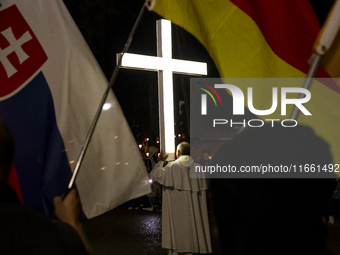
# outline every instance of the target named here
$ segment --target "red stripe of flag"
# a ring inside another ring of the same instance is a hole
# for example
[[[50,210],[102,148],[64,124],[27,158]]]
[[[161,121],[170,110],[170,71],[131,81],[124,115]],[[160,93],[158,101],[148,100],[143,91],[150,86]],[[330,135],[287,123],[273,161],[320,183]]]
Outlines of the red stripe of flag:
[[[259,28],[270,47],[276,55],[289,64],[301,71],[307,73],[309,69],[308,61],[311,56],[314,42],[320,30],[320,26],[316,15],[311,5],[308,0],[299,0],[295,1],[279,0],[274,1],[262,0],[251,1],[239,0],[231,0],[231,2],[252,18]],[[331,78],[330,76],[324,69],[320,67],[315,77]],[[325,84],[335,91],[340,93],[340,88],[335,84]]]
[[[21,189],[17,173],[14,165],[12,163],[12,166],[9,178],[9,183],[12,188],[13,188],[17,195],[22,205],[23,203],[23,199],[21,191]]]

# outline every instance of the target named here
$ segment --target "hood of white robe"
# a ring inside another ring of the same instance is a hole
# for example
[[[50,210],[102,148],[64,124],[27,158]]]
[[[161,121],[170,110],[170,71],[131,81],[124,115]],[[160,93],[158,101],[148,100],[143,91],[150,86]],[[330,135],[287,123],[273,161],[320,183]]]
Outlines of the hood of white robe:
[[[176,161],[177,162],[184,166],[185,167],[190,167],[190,165],[194,163],[194,160],[188,155],[183,155],[179,157]]]

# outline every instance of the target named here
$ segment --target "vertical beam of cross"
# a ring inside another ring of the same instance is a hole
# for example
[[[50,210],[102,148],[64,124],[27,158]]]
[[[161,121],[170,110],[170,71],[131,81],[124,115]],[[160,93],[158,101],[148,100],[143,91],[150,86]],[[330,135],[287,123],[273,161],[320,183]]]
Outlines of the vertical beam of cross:
[[[175,152],[175,148],[174,137],[175,133],[174,124],[174,110],[173,81],[173,77],[172,70],[168,66],[164,66],[163,69],[158,71],[158,88],[159,110],[159,119],[160,141],[160,147],[164,152],[168,153],[170,159],[174,159],[175,155],[169,154]],[[171,22],[167,22],[164,20],[157,20],[156,26],[157,30],[157,56],[168,62],[171,60],[172,56],[171,25]],[[160,131],[164,129],[164,132]]]
[[[207,75],[207,64],[199,62],[172,59],[172,49],[171,26],[171,22],[163,19],[157,21],[157,57],[126,53],[122,57],[121,63],[120,67],[134,69],[158,71],[158,88],[159,110],[160,149],[169,155],[169,160],[173,160],[175,157],[175,148],[174,113],[173,81],[173,73],[179,73],[193,75]],[[117,59],[121,56],[122,55],[118,55]]]

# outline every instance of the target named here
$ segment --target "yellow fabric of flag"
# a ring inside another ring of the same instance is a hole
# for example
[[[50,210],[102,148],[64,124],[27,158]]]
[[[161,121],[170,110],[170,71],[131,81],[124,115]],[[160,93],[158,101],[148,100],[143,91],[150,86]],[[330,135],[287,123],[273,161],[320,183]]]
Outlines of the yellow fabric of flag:
[[[157,0],[153,10],[163,17],[182,27],[197,38],[207,50],[217,66],[220,76],[224,78],[305,78],[308,70],[308,60],[312,53],[313,45],[320,27],[313,9],[308,0],[287,1],[283,0],[272,1],[258,0],[216,0],[212,1],[204,0]],[[299,115],[298,122],[313,128],[315,132],[329,143],[334,159],[334,163],[340,163],[340,115],[338,111],[340,107],[340,88],[329,87],[319,82],[315,82],[311,89],[312,99],[305,106],[312,114],[312,116]],[[254,107],[261,110],[270,109],[272,102],[272,87],[260,85],[253,89]],[[292,108],[287,107],[287,116],[281,116],[279,109],[272,114],[261,118],[266,119],[288,119]],[[317,77],[331,77],[321,68],[318,73]],[[245,95],[248,87],[238,85]],[[330,70],[336,68],[331,64],[325,69]],[[287,83],[285,87],[291,86]]]
[[[339,80],[340,74],[340,33],[339,31],[330,49],[326,53],[321,61],[321,64],[330,75],[337,78],[336,81],[337,84],[340,88],[340,78]]]

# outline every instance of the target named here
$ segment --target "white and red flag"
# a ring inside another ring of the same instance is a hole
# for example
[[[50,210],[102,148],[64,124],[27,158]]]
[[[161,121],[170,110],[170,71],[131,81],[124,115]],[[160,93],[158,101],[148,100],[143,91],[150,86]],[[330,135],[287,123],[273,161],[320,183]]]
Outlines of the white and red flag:
[[[66,189],[83,143],[104,91],[108,83],[99,66],[69,13],[61,0],[33,0],[29,1],[11,0],[0,0],[0,116],[10,128],[15,144],[15,156],[11,182],[19,184],[16,189],[26,205],[48,214],[53,214],[53,197],[62,194]],[[133,198],[141,196],[150,192],[147,173],[134,139],[116,98],[111,92],[99,121],[79,172],[76,182],[85,215],[90,218],[105,212]]]

